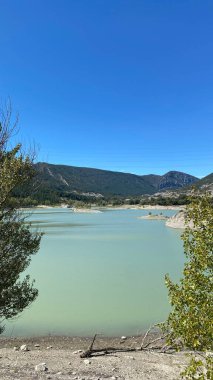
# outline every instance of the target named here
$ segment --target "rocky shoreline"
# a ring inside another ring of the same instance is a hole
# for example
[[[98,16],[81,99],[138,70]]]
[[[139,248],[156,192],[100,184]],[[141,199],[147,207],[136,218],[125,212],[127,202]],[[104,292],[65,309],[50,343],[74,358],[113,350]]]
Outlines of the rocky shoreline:
[[[177,380],[186,363],[185,353],[166,354],[153,351],[142,351],[130,353],[126,352],[117,352],[114,354],[102,356],[98,356],[87,359],[81,359],[80,353],[88,348],[92,338],[49,336],[45,337],[23,338],[0,338],[0,376],[1,380],[45,380],[49,379],[56,380],[144,380]],[[121,338],[104,338],[100,337],[96,343],[96,347],[114,346],[117,347],[137,347],[141,342],[141,337],[129,337],[121,343]]]
[[[169,217],[163,215],[155,214],[157,215],[151,214],[150,215],[146,215],[138,217],[138,219],[151,220],[167,220]]]
[[[75,210],[75,212],[90,212],[106,210],[122,210],[122,209],[126,210],[130,209],[131,210],[179,210],[184,208],[186,206],[172,206],[152,205],[130,205],[112,206],[112,205],[96,207],[88,208],[87,207],[83,208],[74,208],[66,207],[68,206],[63,204],[61,205],[53,206],[39,205],[32,208],[41,209],[54,209],[58,207],[64,208],[68,208],[72,211]]]

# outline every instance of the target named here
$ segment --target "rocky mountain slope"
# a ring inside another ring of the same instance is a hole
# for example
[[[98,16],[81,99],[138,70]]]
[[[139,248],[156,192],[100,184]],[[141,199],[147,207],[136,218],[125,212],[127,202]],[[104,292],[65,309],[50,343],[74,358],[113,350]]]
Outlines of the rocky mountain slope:
[[[211,191],[213,194],[213,173],[212,173],[207,176],[206,176],[199,180],[195,183],[195,188],[196,188],[202,191]]]
[[[152,175],[141,176],[145,179],[152,185],[156,188],[156,191],[163,191],[173,189],[179,189],[188,185],[191,185],[198,181],[198,178],[188,174],[182,172],[176,171],[170,171],[165,174],[161,176],[160,175],[156,175],[150,174]]]
[[[37,179],[44,185],[55,190],[62,191],[66,193],[73,191],[91,193],[89,192],[98,193],[104,195],[117,195],[124,196],[129,195],[152,194],[155,192],[155,187],[150,183],[146,181],[143,177],[127,173],[115,172],[97,169],[76,167],[71,166],[47,164],[48,163],[39,163],[35,166],[38,173]]]
[[[37,173],[37,179],[45,189],[51,189],[54,191],[65,193],[78,192],[101,194],[105,196],[117,195],[120,196],[135,196],[145,194],[151,194],[168,189],[177,189],[190,184],[195,183],[198,179],[188,174],[175,171],[169,172],[162,176],[158,175],[143,175],[143,176],[127,173],[116,172],[90,168],[85,168],[62,165],[55,165],[42,162],[35,165]]]

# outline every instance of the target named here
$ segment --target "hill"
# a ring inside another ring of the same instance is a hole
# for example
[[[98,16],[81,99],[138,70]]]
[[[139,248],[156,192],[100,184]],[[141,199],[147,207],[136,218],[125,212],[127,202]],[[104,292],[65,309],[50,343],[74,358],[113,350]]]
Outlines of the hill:
[[[199,180],[194,184],[197,189],[201,190],[205,190],[213,192],[213,173],[212,173],[208,175]]]
[[[153,174],[142,176],[142,178],[143,178],[153,186],[155,187],[156,191],[162,191],[174,189],[179,189],[184,187],[188,185],[191,185],[198,181],[198,178],[188,174],[182,172],[176,171],[170,171],[165,174],[161,176],[159,175],[153,175]]]
[[[99,193],[110,196],[113,195],[124,196],[146,194],[153,194],[155,191],[155,187],[141,176],[127,173],[115,172],[105,170],[88,168],[77,167],[62,165],[56,165],[44,163],[37,163],[35,167],[38,174],[37,178],[41,184],[45,186],[61,192],[67,193],[75,191],[78,192],[95,193]]]
[[[153,174],[142,176],[128,173],[116,172],[98,169],[60,165],[49,164],[44,162],[35,164],[35,168],[37,172],[37,181],[39,181],[41,187],[47,191],[51,190],[65,196],[73,192],[80,193],[89,194],[93,193],[105,196],[114,196],[114,195],[123,197],[130,196],[137,196],[147,194],[153,194],[157,191],[162,191],[168,189],[178,189],[188,184],[192,184],[198,180],[197,178],[185,173],[174,171],[169,172],[162,176]]]

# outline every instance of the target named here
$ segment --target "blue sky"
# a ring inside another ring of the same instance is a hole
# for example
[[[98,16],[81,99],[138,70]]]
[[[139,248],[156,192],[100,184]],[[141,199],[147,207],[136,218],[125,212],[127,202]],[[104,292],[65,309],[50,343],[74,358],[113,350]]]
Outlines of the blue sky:
[[[71,165],[92,167],[143,174],[152,173],[162,174],[170,170],[181,170],[201,177],[212,172],[213,160],[213,6],[212,0],[76,0],[0,0],[0,97],[2,102],[9,96],[12,100],[14,111],[18,111],[20,116],[20,132],[18,137],[27,145],[33,141],[38,145],[38,160]]]

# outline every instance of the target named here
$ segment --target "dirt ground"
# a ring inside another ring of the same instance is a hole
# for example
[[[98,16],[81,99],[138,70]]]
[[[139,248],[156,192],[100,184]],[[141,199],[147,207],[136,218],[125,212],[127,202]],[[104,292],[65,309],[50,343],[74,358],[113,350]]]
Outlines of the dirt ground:
[[[49,337],[29,338],[0,338],[0,380],[37,380],[41,379],[64,380],[103,380],[107,379],[116,380],[178,380],[181,371],[186,363],[186,359],[183,353],[168,354],[158,353],[154,351],[126,352],[120,352],[109,355],[94,357],[87,359],[80,358],[80,352],[77,350],[86,350],[91,342],[91,338],[68,337],[48,336]],[[127,338],[124,342],[119,338],[104,338],[98,337],[93,348],[100,348],[108,346],[119,347],[138,347],[142,338],[136,337]],[[19,347],[23,345],[27,345],[29,351],[21,351]],[[35,370],[35,366],[42,363],[46,363]]]

